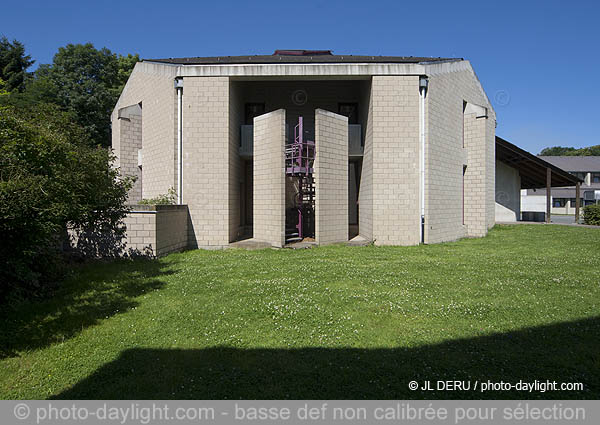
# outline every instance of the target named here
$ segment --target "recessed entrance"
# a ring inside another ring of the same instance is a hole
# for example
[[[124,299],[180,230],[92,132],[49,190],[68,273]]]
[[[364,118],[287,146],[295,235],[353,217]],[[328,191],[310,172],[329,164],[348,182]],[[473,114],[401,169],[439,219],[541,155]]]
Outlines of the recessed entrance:
[[[296,128],[302,116],[302,132],[303,154],[308,155],[306,142],[315,142],[315,112],[318,108],[348,117],[348,206],[348,223],[347,234],[350,239],[359,233],[358,197],[360,184],[365,132],[367,122],[371,84],[370,79],[342,80],[338,79],[318,80],[284,80],[271,78],[258,80],[230,80],[230,113],[231,125],[239,127],[239,152],[240,164],[238,168],[239,229],[237,240],[254,236],[253,186],[254,180],[252,175],[254,155],[253,138],[253,118],[281,109],[285,110],[285,149],[298,149]],[[307,238],[314,240],[316,233],[314,211],[315,184],[312,174],[291,169],[285,173],[285,241],[292,242]],[[294,161],[305,159],[294,157]]]

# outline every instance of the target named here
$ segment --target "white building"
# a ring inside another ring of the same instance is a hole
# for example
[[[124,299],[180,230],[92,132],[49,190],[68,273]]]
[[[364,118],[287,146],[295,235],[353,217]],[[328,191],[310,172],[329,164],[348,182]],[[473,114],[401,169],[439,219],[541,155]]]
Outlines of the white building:
[[[580,191],[580,206],[584,206],[600,202],[600,156],[539,156],[539,158],[553,165],[562,169],[583,180]],[[574,215],[576,208],[576,189],[574,185],[569,187],[553,188],[551,192],[551,214],[561,214]],[[537,189],[523,189],[521,192],[521,211],[542,212],[546,211],[546,191]]]

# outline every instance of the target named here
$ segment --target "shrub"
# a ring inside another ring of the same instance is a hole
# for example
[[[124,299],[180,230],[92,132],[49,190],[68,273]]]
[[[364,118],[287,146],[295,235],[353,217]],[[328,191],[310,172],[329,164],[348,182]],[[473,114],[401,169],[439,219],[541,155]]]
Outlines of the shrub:
[[[0,107],[0,232],[2,239],[0,246],[0,302],[9,294],[20,297],[25,295],[40,294],[53,283],[58,281],[63,271],[60,246],[68,224],[81,229],[99,228],[120,230],[122,220],[128,210],[124,206],[131,183],[130,179],[119,179],[117,172],[109,166],[113,154],[104,148],[91,147],[84,132],[71,121],[69,117],[51,106],[40,104],[32,108]]]
[[[147,205],[172,205],[176,204],[177,200],[177,194],[174,188],[170,187],[167,194],[161,194],[154,198],[142,199],[138,204]]]
[[[584,223],[590,225],[600,225],[600,204],[593,205],[589,205],[584,207],[583,211]]]

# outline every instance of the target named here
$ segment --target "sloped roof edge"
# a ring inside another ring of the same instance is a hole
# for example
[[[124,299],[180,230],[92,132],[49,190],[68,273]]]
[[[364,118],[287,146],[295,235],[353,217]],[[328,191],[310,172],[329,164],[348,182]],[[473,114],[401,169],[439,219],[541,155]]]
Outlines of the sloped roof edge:
[[[551,182],[552,187],[567,187],[576,185],[578,183],[583,183],[583,180],[556,166],[524,150],[500,137],[496,136],[495,140],[496,152],[496,159],[518,170],[521,177],[521,189],[540,188],[546,187],[546,171],[548,168],[552,171]]]
[[[166,58],[158,59],[143,59],[143,61],[178,65],[217,65],[221,64],[225,65],[236,64],[272,64],[317,63],[322,64],[335,63],[431,63],[453,61],[462,61],[462,58],[425,57],[401,56],[380,56],[358,55],[320,55],[311,56],[293,55],[256,55],[234,56],[202,57]]]

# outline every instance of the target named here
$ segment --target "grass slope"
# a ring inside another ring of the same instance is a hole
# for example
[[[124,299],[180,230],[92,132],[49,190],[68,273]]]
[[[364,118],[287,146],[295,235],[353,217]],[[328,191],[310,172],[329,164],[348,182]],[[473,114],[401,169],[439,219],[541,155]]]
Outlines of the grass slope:
[[[200,398],[309,398],[599,398],[600,390],[600,230],[562,226],[522,225],[495,227],[486,238],[415,247],[356,247],[334,246],[305,250],[261,250],[189,251],[154,261],[125,261],[90,264],[77,268],[55,298],[42,302],[33,302],[0,312],[0,398]],[[456,391],[409,391],[408,381],[441,380],[532,381],[584,382],[584,391],[543,393]]]

